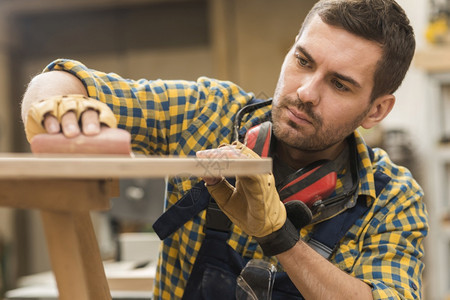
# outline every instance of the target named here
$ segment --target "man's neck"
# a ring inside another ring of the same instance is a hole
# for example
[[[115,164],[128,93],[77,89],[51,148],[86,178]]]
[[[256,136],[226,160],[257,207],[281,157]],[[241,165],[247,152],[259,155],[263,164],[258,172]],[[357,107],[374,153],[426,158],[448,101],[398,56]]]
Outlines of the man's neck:
[[[320,151],[303,151],[292,147],[276,139],[276,144],[275,151],[280,160],[289,166],[294,169],[299,169],[304,167],[316,161],[325,159],[330,160],[334,160],[342,151],[345,147],[345,140],[324,150]]]

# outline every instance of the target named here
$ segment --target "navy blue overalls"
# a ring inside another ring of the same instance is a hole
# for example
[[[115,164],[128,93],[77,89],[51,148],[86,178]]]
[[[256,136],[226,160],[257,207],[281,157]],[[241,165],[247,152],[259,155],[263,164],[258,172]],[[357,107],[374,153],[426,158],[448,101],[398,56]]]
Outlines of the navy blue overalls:
[[[231,222],[219,208],[208,192],[202,181],[197,184],[175,204],[168,209],[153,225],[154,230],[162,240],[170,235],[203,210],[207,208],[206,222],[204,226],[205,238],[200,249],[185,289],[183,299],[213,299],[218,300],[235,299],[236,287],[236,279],[248,261],[230,247],[226,242],[230,237]],[[363,216],[368,209],[365,196],[360,196],[355,206],[332,218],[316,225],[308,244],[325,258],[329,259],[340,241],[356,220]],[[273,289],[272,299],[304,299],[285,272],[277,272]],[[374,176],[377,197],[392,178],[383,173],[377,171]],[[369,153],[373,161],[373,151],[369,147]],[[235,180],[227,179],[233,185]]]

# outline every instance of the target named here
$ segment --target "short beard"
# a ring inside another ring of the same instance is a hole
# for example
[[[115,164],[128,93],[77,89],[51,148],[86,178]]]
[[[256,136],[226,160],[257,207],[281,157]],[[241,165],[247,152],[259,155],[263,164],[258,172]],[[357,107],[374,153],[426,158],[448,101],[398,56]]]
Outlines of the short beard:
[[[349,123],[344,124],[341,128],[337,128],[329,126],[324,128],[322,117],[313,112],[312,108],[309,104],[305,103],[298,99],[293,99],[285,96],[282,101],[275,104],[272,109],[272,113],[273,133],[276,138],[288,146],[304,152],[316,152],[325,150],[341,142],[353,132],[360,124],[367,114],[370,108],[370,106],[360,115],[355,118]],[[301,127],[297,124],[289,120],[285,121],[285,124],[282,124],[281,115],[283,110],[290,106],[295,106],[300,110],[307,114],[310,119],[315,130],[314,134],[306,135]]]

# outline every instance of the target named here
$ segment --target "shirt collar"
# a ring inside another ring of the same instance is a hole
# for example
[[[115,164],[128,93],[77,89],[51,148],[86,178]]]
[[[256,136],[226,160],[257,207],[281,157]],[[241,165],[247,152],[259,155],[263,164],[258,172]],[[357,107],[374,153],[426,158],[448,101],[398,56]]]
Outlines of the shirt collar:
[[[371,148],[367,146],[363,138],[360,133],[356,130],[354,133],[355,143],[357,148],[357,152],[359,157],[359,164],[358,171],[360,180],[358,190],[358,195],[365,195],[369,197],[367,197],[368,205],[372,203],[376,197],[373,166],[372,165],[371,152],[373,153]]]

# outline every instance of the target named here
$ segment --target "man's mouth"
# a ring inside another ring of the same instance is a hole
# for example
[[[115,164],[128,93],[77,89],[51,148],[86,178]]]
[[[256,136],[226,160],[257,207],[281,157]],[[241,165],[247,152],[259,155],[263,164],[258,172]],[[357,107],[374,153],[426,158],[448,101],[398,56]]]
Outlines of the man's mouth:
[[[312,120],[307,114],[303,112],[298,110],[291,107],[287,107],[287,114],[289,119],[295,123],[300,125],[304,124],[308,124],[312,125],[313,124]]]

